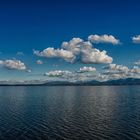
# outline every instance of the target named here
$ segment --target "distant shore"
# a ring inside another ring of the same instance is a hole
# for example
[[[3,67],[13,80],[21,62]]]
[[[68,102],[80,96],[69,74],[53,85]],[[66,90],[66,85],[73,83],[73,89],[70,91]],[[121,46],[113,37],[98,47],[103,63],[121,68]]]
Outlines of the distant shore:
[[[103,82],[94,80],[88,81],[81,81],[75,82],[63,81],[59,81],[41,82],[39,84],[39,81],[33,82],[32,80],[32,82],[30,81],[26,82],[28,81],[20,82],[8,82],[2,81],[0,82],[0,86],[110,86],[108,85],[112,86],[110,85],[114,86],[117,85],[115,86],[119,85],[117,86],[126,85],[140,85],[140,79],[132,78],[129,78],[125,79],[118,79],[116,80],[102,81]]]

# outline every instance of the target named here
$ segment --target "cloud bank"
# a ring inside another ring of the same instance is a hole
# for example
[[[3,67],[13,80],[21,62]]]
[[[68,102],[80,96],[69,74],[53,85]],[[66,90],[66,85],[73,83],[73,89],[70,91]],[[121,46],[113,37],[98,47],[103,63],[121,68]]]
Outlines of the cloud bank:
[[[101,74],[102,78],[108,80],[118,79],[127,78],[140,78],[140,68],[136,66],[135,66],[131,68],[129,68],[126,66],[114,64],[110,64],[102,69],[106,70],[102,73]]]

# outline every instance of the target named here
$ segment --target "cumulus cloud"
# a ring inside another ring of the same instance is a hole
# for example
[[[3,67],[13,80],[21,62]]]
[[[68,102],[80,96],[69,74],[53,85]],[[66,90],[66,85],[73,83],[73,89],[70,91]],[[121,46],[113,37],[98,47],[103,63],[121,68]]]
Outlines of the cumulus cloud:
[[[60,49],[48,48],[47,48],[42,51],[34,50],[34,54],[41,57],[51,58],[55,58],[55,57],[63,59],[68,62],[74,62],[79,61],[83,63],[112,63],[113,60],[112,57],[108,56],[106,51],[101,51],[93,47],[93,45],[88,41],[83,41],[82,39],[78,38],[74,38],[68,42],[63,42]]]
[[[58,49],[50,48],[50,47],[45,49],[41,52],[40,52],[36,50],[34,50],[34,54],[41,57],[52,58],[61,58],[65,60],[65,61],[72,62],[75,56],[74,56],[72,52],[62,49]]]
[[[80,68],[80,71],[71,72],[69,71],[60,71],[62,70],[51,71],[47,73],[46,72],[46,76],[48,76],[53,79],[56,80],[55,78],[59,78],[57,80],[64,79],[62,80],[68,81],[66,80],[71,81],[79,82],[82,81],[89,81],[93,80],[102,81],[112,80],[126,78],[140,78],[140,68],[137,66],[135,66],[131,68],[129,68],[126,66],[114,64],[110,64],[104,68],[103,67],[103,71],[98,71],[93,67],[84,67]]]
[[[43,62],[42,60],[38,60],[37,59],[36,64],[40,65],[44,63]]]
[[[44,75],[52,77],[59,77],[70,74],[72,73],[69,71],[56,70],[54,71],[50,71],[44,74]]]
[[[110,64],[107,66],[103,67],[104,70],[106,70],[102,73],[101,73],[100,77],[101,75],[103,79],[104,78],[106,80],[111,80],[115,79],[126,78],[128,74],[129,70],[129,68],[125,66],[121,65],[114,64]]]
[[[0,65],[1,65],[6,68],[12,70],[26,70],[27,68],[24,63],[19,60],[0,60]]]
[[[88,40],[92,42],[93,43],[97,43],[95,44],[102,43],[109,43],[115,45],[121,44],[119,43],[121,42],[112,35],[109,35],[105,34],[103,35],[90,35],[88,38]]]
[[[86,72],[95,72],[96,70],[96,68],[94,67],[89,67],[83,66],[85,67],[80,68],[79,72],[83,73]]]
[[[140,65],[140,60],[137,61],[133,63],[136,65]]]
[[[140,74],[140,68],[137,66],[135,66],[131,69],[130,70],[131,73],[135,73]]]
[[[113,71],[111,70],[116,71],[128,72],[129,71],[128,67],[121,65],[113,64],[109,64],[109,65],[104,67],[104,69],[110,70]]]
[[[93,64],[98,63],[96,64],[103,63],[112,63],[113,59],[112,57],[108,56],[106,51],[101,51],[97,49],[86,49],[88,50],[84,49],[86,50],[83,49],[81,52],[82,52],[81,56],[82,54],[81,61],[84,63],[95,63]]]
[[[98,78],[96,74],[97,73],[93,73],[90,71],[89,70],[86,72],[73,71],[73,72],[67,70],[61,71],[63,70],[53,70],[55,71],[50,71],[45,73],[44,76],[48,76],[47,79],[55,81],[61,81],[61,80],[65,81],[74,82],[87,81],[91,80],[95,79],[94,80]],[[92,68],[93,70],[93,67]]]
[[[105,67],[104,67],[102,71],[97,71],[96,68],[92,67],[85,67],[87,66],[81,67],[79,71],[75,71],[61,70],[55,70],[44,73],[44,76],[47,76],[47,80],[50,81],[62,81],[77,82],[90,81],[94,80],[99,81],[103,81],[119,79],[126,78],[140,78],[140,68],[137,66],[135,66],[131,68],[129,68],[126,66],[114,64],[110,64]]]
[[[103,68],[103,69],[107,70],[105,72],[101,73],[101,76],[105,78],[103,79],[110,80],[116,79],[129,78],[137,78],[139,77],[140,79],[140,68],[137,66],[135,66],[131,68],[129,68],[126,66],[114,64],[109,64],[109,65]]]
[[[134,43],[138,43],[139,45],[140,41],[140,35],[139,35],[132,37],[133,44]]]

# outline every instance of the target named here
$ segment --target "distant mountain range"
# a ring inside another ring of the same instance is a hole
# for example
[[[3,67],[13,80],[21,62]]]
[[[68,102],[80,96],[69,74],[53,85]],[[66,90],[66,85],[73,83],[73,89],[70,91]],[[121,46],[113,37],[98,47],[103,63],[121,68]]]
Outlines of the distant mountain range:
[[[94,80],[88,81],[79,81],[75,82],[63,81],[45,81],[41,82],[37,80],[31,81],[18,82],[17,80],[17,82],[7,81],[0,81],[0,86],[10,86],[10,85],[14,86],[12,85],[16,86],[20,86],[24,85],[29,86],[93,86],[100,85],[98,86],[105,85],[140,85],[140,79],[132,78],[125,78],[127,79],[122,79],[112,80],[104,81],[102,82]]]
[[[106,85],[140,85],[140,79],[134,78],[125,78],[127,79],[123,79],[111,80],[103,82],[102,82],[99,84]]]

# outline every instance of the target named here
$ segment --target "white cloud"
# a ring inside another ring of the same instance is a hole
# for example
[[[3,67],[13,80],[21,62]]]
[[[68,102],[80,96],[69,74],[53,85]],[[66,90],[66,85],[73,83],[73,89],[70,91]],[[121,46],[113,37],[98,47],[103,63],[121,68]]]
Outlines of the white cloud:
[[[116,71],[128,72],[129,71],[128,67],[121,65],[113,64],[109,64],[109,65],[104,67],[104,69],[110,70],[113,71],[111,70]]]
[[[114,45],[116,45],[120,44],[120,41],[117,39],[112,35],[109,35],[105,34],[103,35],[90,35],[88,38],[88,40],[92,42],[93,43],[98,43],[96,44],[101,43],[110,43]]]
[[[34,50],[34,54],[41,57],[51,58],[56,57],[61,58],[68,62],[74,62],[79,61],[83,63],[112,63],[113,60],[112,57],[108,56],[106,51],[101,51],[93,47],[91,43],[88,41],[83,41],[82,39],[78,38],[74,38],[68,42],[63,42],[60,49],[48,48],[47,48],[40,52],[41,51]]]
[[[140,68],[137,66],[135,66],[131,69],[130,70],[131,73],[135,73],[140,74]]]
[[[107,80],[119,79],[123,78],[127,78],[129,73],[131,73],[128,71],[130,71],[128,67],[121,65],[113,64],[109,64],[109,65],[104,67],[103,69],[107,70],[101,74],[103,76],[101,77],[105,77],[103,78]]]
[[[136,66],[129,68],[126,66],[114,64],[109,64],[108,66],[104,67],[103,71],[97,71],[96,68],[92,67],[81,67],[79,71],[74,71],[62,70],[58,70],[50,71],[43,74],[48,78],[44,78],[47,79],[49,81],[64,81],[75,82],[90,81],[94,80],[98,81],[102,81],[113,80],[125,78],[140,78],[140,68]]]
[[[89,68],[86,73],[86,71],[81,72],[77,71],[73,72],[67,70],[61,71],[63,70],[56,70],[47,72],[43,75],[48,76],[47,79],[55,81],[59,81],[62,80],[71,82],[86,81],[96,79],[97,81],[97,77],[96,73],[91,73],[90,71],[94,69],[95,70],[92,66],[92,68]]]
[[[41,52],[34,50],[34,54],[41,57],[52,58],[61,58],[65,60],[65,61],[72,62],[75,56],[74,56],[72,52],[62,49],[58,49],[50,48],[50,47],[45,49]]]
[[[80,53],[81,49],[83,49],[84,48],[83,43],[85,43],[87,44],[87,47],[89,45],[90,46],[92,47],[92,44],[85,42],[81,39],[79,38],[73,38],[68,42],[64,41],[66,42],[62,42],[61,48],[65,50],[69,50],[71,52],[75,55],[78,55]]]
[[[140,60],[136,61],[138,62],[134,62],[135,65],[140,65]]]
[[[6,68],[9,69],[10,69],[13,70],[11,69],[16,70],[26,70],[27,69],[24,63],[19,60],[0,60],[0,65],[1,65]]]
[[[37,60],[36,63],[40,65],[44,63],[43,62],[42,60]]]
[[[140,41],[140,35],[139,35],[132,37],[133,44],[134,43],[138,43],[139,45]]]
[[[69,71],[56,70],[54,71],[50,71],[44,74],[44,75],[52,77],[59,77],[70,74],[72,73]]]
[[[101,74],[104,78],[105,77],[106,80],[120,79],[125,78],[140,78],[140,68],[137,66],[132,67],[134,68],[129,68],[126,66],[114,64],[110,64],[107,66],[103,68],[106,70],[106,71]]]
[[[81,70],[79,72],[83,73],[86,72],[95,72],[96,70],[96,68],[94,67],[87,67],[85,66],[79,69]]]
[[[81,56],[81,61],[84,63],[93,63],[97,64],[102,63],[112,63],[113,59],[112,57],[111,57],[106,54],[108,52],[104,51],[101,51],[97,49],[89,48],[91,49],[84,49],[80,52],[83,52],[81,54],[82,58]]]

